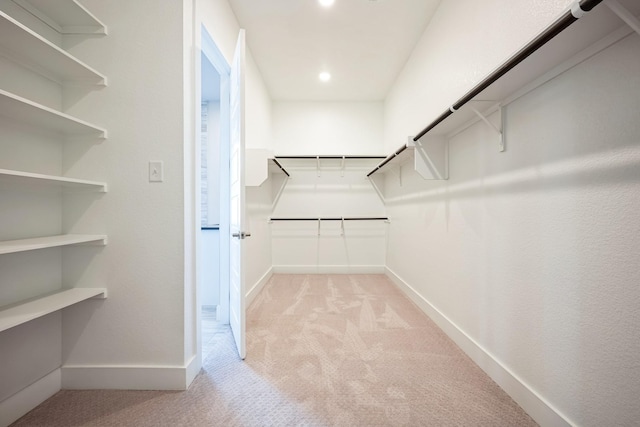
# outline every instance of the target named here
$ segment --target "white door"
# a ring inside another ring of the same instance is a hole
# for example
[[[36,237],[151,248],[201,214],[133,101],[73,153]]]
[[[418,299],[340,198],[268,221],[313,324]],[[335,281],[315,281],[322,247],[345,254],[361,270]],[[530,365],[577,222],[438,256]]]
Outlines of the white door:
[[[244,98],[245,83],[244,79],[245,57],[245,30],[240,31],[230,75],[230,218],[230,324],[240,357],[244,359],[246,355],[245,332],[245,298],[243,265],[245,261],[244,238],[249,236],[246,233],[245,214],[244,159],[245,142],[244,137]]]

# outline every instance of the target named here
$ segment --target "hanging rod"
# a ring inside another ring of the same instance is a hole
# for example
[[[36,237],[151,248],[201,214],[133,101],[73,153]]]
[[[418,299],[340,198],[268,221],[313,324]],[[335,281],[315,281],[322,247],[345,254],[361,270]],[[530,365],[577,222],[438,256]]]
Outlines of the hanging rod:
[[[269,160],[271,160],[273,161],[275,165],[281,169],[281,171],[287,175],[287,177],[290,177],[290,175],[278,161],[277,159],[273,158]]]
[[[388,217],[343,217],[345,218],[337,217],[311,218],[287,217],[289,218],[270,218],[270,221],[365,221],[376,220],[389,221]]]
[[[367,177],[371,176],[371,175],[384,166],[390,161],[397,156],[407,149],[409,146],[408,144],[404,144],[403,146],[390,155],[384,158],[384,160],[375,167],[372,171],[367,174]]]
[[[509,71],[520,63],[584,15],[585,13],[590,11],[604,0],[582,0],[573,4],[573,6],[544,31],[515,54],[461,98],[413,138],[413,141],[417,141],[427,133],[434,128],[457,110],[463,106]]]
[[[284,159],[344,159],[384,159],[384,156],[367,156],[347,155],[343,156],[335,155],[317,155],[319,156],[311,155],[301,155],[281,156],[279,155],[275,158]]]

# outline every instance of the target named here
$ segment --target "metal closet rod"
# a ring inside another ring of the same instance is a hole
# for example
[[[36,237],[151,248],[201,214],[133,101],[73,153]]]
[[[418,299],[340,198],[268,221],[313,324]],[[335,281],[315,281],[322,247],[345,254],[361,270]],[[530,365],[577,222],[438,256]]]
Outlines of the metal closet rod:
[[[287,177],[290,177],[290,175],[284,168],[277,160],[278,159],[272,158],[274,159],[271,159],[276,165],[278,167],[282,170],[281,171],[287,175]]]
[[[387,221],[390,220],[386,217],[347,217],[341,218],[341,217],[307,218],[301,218],[271,218],[270,221],[359,221],[378,220],[382,220]]]
[[[367,174],[367,177],[371,176],[374,173],[385,165],[390,161],[408,148],[408,144],[405,144],[393,153],[385,158],[384,159],[381,163],[376,166],[376,168]]]
[[[384,159],[384,156],[369,156],[347,155],[343,156],[335,155],[320,155],[316,156],[312,155],[301,155],[281,156],[279,155],[275,158],[284,159],[344,159]]]
[[[513,68],[519,64],[544,45],[580,18],[584,12],[589,12],[603,0],[581,0],[573,5],[571,9],[566,12],[543,32],[534,39],[515,54],[461,98],[413,138],[413,141],[417,141],[432,129],[434,128],[457,110],[463,106]]]

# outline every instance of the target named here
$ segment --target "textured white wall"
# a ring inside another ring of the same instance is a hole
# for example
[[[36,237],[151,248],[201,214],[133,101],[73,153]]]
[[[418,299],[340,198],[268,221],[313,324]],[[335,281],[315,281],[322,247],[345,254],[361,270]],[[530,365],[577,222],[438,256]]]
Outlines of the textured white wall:
[[[507,152],[498,153],[493,134],[480,122],[450,141],[450,180],[446,182],[425,182],[407,175],[402,189],[392,177],[386,183],[390,198],[387,209],[391,220],[387,266],[472,339],[571,422],[581,426],[632,425],[640,418],[636,397],[640,392],[640,375],[637,370],[640,342],[637,331],[640,326],[637,256],[640,251],[640,236],[636,212],[640,207],[639,195],[640,127],[636,116],[640,108],[640,36],[635,34],[506,107]],[[453,13],[463,5],[474,8],[471,1],[444,2],[389,98],[385,112],[387,143],[391,149],[399,144],[390,141],[422,126],[464,92],[493,62],[513,50],[507,46],[528,39],[532,29],[546,25],[550,17],[565,9],[566,2],[536,2],[523,8],[524,15],[507,20],[490,6],[501,3],[507,11],[526,2],[487,2],[490,9],[462,15]],[[445,57],[435,42],[438,38],[460,56]],[[488,56],[468,57],[465,45],[481,50]],[[508,40],[495,40],[495,33],[509,34]],[[489,31],[467,25],[477,20]],[[433,94],[420,101],[413,92]],[[461,67],[460,58],[469,58],[468,67]]]
[[[309,102],[275,101],[273,107],[274,152],[278,155],[379,155],[383,153],[382,139],[383,131],[383,102]]]
[[[68,43],[70,52],[82,58],[109,77],[109,86],[81,98],[72,92],[64,99],[69,111],[109,129],[109,139],[101,144],[86,148],[78,144],[67,144],[63,166],[67,173],[96,177],[108,181],[110,193],[91,201],[65,199],[64,230],[70,232],[103,232],[109,235],[109,244],[96,256],[65,259],[65,277],[72,277],[85,286],[106,286],[109,291],[109,299],[99,306],[85,303],[64,312],[63,362],[68,365],[158,366],[184,366],[184,360],[184,234],[183,87],[183,41],[182,2],[169,2],[158,8],[154,1],[124,1],[106,2],[87,0],[85,6],[108,25],[109,36],[85,39],[78,37]],[[148,183],[148,160],[164,160],[164,183]]]

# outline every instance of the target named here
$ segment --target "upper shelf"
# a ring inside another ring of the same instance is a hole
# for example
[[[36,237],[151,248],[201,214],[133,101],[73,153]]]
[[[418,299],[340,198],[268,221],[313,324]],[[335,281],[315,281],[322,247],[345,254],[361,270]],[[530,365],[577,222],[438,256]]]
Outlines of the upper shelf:
[[[0,255],[5,254],[65,246],[87,243],[95,243],[105,245],[107,237],[106,235],[82,235],[69,234],[65,235],[60,235],[36,238],[7,241],[0,241]]]
[[[599,4],[602,0],[583,0],[578,3],[580,7],[574,6],[513,55],[500,65],[466,94],[450,106],[413,138],[414,143],[422,139],[428,147],[433,137],[437,138],[450,136],[457,131],[508,104],[567,70],[575,66],[633,32],[632,28],[625,25],[621,17],[612,11],[615,2],[606,2]],[[640,14],[640,1],[626,0],[622,10],[630,16]],[[376,173],[401,151],[402,147],[389,156],[368,174]]]
[[[0,11],[0,50],[9,57],[41,74],[46,76],[61,84],[74,83],[102,85],[106,85],[106,77],[74,57],[48,40],[6,14]]]
[[[62,290],[52,294],[36,298],[16,304],[0,308],[0,332],[1,332],[27,322],[65,308],[82,301],[92,298],[106,298],[107,290],[104,288],[74,288]]]
[[[83,6],[75,0],[12,0],[53,29],[61,34],[106,34],[106,26],[97,18]]]
[[[40,187],[52,187],[60,189],[84,189],[92,191],[103,192],[107,192],[107,187],[106,183],[70,178],[32,173],[12,170],[0,169],[0,181],[12,183],[34,184]]]
[[[106,138],[106,130],[71,116],[63,113],[0,89],[0,114],[20,122],[25,122],[31,125],[59,132],[64,135],[68,136],[87,135],[92,135],[102,139]]]

